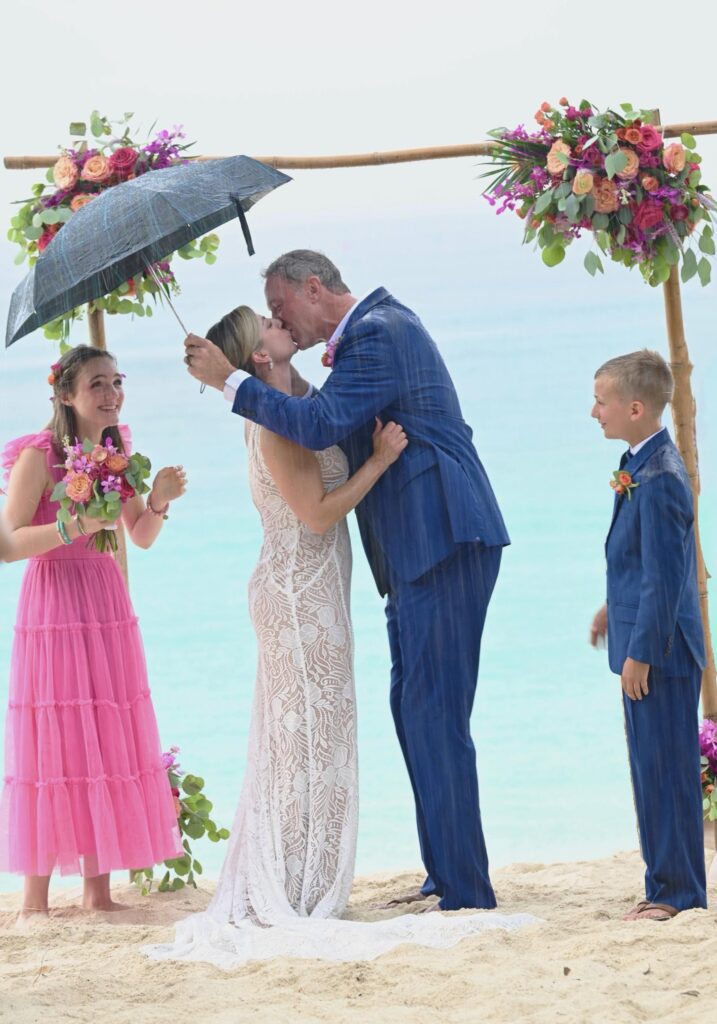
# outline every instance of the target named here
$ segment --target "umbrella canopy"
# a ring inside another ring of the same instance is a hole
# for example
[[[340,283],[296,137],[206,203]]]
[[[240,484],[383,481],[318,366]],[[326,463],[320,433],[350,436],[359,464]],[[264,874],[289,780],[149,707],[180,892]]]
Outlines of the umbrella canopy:
[[[291,180],[288,176],[244,155],[219,160],[184,164],[146,174],[103,191],[97,198],[79,209],[57,234],[12,294],[6,332],[6,346],[78,305],[97,299],[199,236],[236,217],[240,219],[250,255],[253,251],[244,212],[275,188]]]

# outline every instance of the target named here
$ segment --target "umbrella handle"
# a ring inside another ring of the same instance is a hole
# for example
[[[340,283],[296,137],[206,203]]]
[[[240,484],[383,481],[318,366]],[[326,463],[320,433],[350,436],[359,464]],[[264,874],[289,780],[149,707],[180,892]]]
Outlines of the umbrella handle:
[[[185,335],[190,333],[182,321],[169,296],[168,292],[164,289],[163,284],[159,278],[153,266],[149,261],[145,261],[145,265],[149,273],[159,290],[160,299],[166,301],[173,313]],[[200,387],[200,393],[204,393],[206,385],[203,382]]]

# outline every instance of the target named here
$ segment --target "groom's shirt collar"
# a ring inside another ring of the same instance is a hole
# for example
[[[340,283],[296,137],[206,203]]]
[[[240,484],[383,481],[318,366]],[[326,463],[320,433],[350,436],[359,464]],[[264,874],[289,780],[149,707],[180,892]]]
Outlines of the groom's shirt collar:
[[[327,344],[336,341],[340,338],[356,308],[370,295],[374,292],[372,288],[355,301],[339,323],[331,336],[331,338],[327,339]]]
[[[665,427],[661,427],[660,429],[634,446],[629,449],[631,458],[633,457],[651,440],[666,429]]]

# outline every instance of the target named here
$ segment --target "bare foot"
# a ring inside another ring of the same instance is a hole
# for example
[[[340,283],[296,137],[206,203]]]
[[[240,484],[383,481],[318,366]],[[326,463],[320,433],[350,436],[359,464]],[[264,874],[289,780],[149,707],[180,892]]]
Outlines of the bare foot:
[[[16,922],[16,927],[22,928],[32,923],[37,922],[44,921],[49,919],[49,912],[48,908],[43,908],[23,907],[17,915]]]
[[[425,914],[435,912],[442,912],[443,908],[441,907],[440,900],[437,901],[429,906],[421,908],[416,912],[420,914]]]
[[[429,897],[426,897],[419,888],[398,896],[382,904],[377,905],[372,909],[383,910],[394,909],[399,906],[423,901]]]
[[[116,902],[110,898],[94,899],[84,897],[82,906],[83,910],[91,912],[116,912],[125,911],[131,909],[129,905]]]

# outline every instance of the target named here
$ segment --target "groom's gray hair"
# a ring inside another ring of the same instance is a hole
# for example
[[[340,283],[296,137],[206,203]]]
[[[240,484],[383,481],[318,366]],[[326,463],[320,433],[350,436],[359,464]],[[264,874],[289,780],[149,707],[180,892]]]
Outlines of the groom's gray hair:
[[[280,277],[294,285],[302,284],[310,277],[315,276],[327,290],[335,294],[349,294],[349,289],[342,279],[340,271],[324,254],[315,251],[299,249],[288,252],[277,258],[261,273],[264,279],[274,276]]]
[[[673,375],[665,359],[657,352],[646,348],[638,351],[614,358],[603,364],[595,373],[595,378],[605,376],[611,380],[621,397],[627,401],[639,400],[656,412],[661,413],[667,404],[672,400],[674,388]]]

